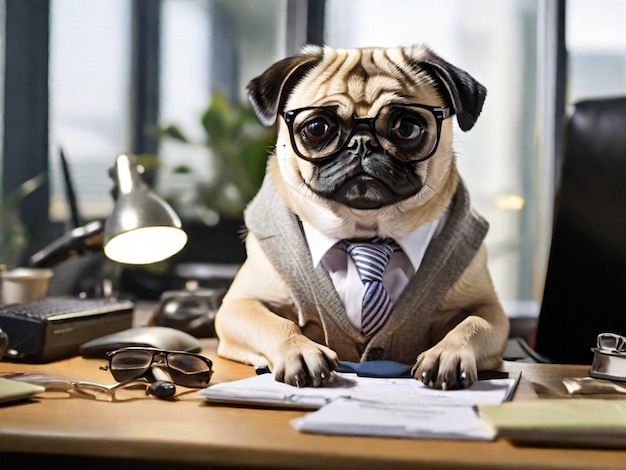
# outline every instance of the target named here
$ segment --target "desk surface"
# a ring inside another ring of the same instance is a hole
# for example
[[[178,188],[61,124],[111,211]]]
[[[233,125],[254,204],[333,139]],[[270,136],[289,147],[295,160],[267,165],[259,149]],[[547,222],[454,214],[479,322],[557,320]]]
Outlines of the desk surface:
[[[465,468],[582,468],[626,468],[626,451],[517,447],[504,440],[490,442],[348,437],[302,434],[291,428],[289,421],[304,414],[296,411],[241,408],[207,405],[194,391],[179,397],[179,401],[163,401],[148,397],[126,402],[106,402],[75,398],[44,398],[0,408],[0,452],[32,453],[89,457],[136,459],[183,464],[203,464],[215,466],[250,466],[274,468]],[[88,380],[106,384],[113,383],[110,373],[99,369],[104,360],[76,358],[40,365],[0,363],[0,372],[14,371],[35,372],[76,380]],[[536,390],[543,394],[559,377],[587,375],[587,367],[509,363],[503,367],[510,372],[524,371],[515,399],[537,399]],[[247,377],[254,373],[251,367],[217,358],[215,340],[202,340],[204,354],[214,360],[214,383]]]

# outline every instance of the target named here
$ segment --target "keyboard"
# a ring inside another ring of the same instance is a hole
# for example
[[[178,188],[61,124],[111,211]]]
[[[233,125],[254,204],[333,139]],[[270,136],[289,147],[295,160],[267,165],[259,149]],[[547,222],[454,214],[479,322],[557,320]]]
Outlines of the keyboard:
[[[0,308],[0,327],[8,336],[9,344],[3,360],[39,363],[48,362],[78,355],[80,345],[95,338],[127,329],[132,327],[134,303],[128,300],[112,299],[84,299],[68,297],[49,297],[30,303],[9,305]]]

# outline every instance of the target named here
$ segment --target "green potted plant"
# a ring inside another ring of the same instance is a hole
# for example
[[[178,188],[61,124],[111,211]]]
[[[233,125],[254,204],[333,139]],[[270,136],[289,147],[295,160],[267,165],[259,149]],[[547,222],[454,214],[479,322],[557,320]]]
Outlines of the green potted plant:
[[[212,92],[211,103],[201,117],[201,122],[205,137],[203,142],[193,142],[176,124],[170,124],[161,129],[159,133],[161,138],[172,139],[184,143],[204,146],[207,150],[207,157],[211,159],[213,175],[209,180],[196,182],[194,202],[204,208],[213,211],[221,217],[240,218],[246,205],[258,191],[264,176],[267,156],[274,143],[274,131],[261,125],[250,105],[246,103],[229,101],[219,90]],[[174,169],[175,173],[193,174],[194,169],[188,165],[182,165]]]

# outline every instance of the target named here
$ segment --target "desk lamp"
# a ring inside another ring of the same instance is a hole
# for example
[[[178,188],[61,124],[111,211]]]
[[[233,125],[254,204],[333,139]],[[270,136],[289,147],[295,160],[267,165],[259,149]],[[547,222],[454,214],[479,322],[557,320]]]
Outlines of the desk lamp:
[[[103,246],[105,255],[115,262],[127,264],[148,264],[165,260],[180,251],[187,242],[187,234],[182,230],[180,218],[167,203],[150,191],[140,176],[135,165],[127,155],[118,155],[111,176],[116,184],[117,194],[114,194],[115,206],[112,213],[105,221]]]
[[[151,192],[140,176],[137,166],[128,155],[121,154],[117,158],[114,166],[109,173],[115,185],[111,193],[115,201],[114,210],[104,223],[100,221],[93,221],[71,230],[29,259],[29,265],[35,267],[50,267],[73,255],[103,250],[106,257],[118,263],[137,265],[150,264],[165,260],[180,251],[187,242],[187,235],[182,229],[180,219],[171,207],[157,195]]]

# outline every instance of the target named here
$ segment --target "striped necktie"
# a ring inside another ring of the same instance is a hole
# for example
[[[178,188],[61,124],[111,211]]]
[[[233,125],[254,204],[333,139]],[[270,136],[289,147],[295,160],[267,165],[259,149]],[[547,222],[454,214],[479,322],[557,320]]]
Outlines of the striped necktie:
[[[391,239],[374,238],[370,240],[346,241],[345,249],[352,258],[356,266],[362,281],[365,287],[365,291],[362,302],[362,317],[361,330],[363,334],[370,336],[382,326],[392,308],[391,299],[382,282],[385,269],[397,244]]]

